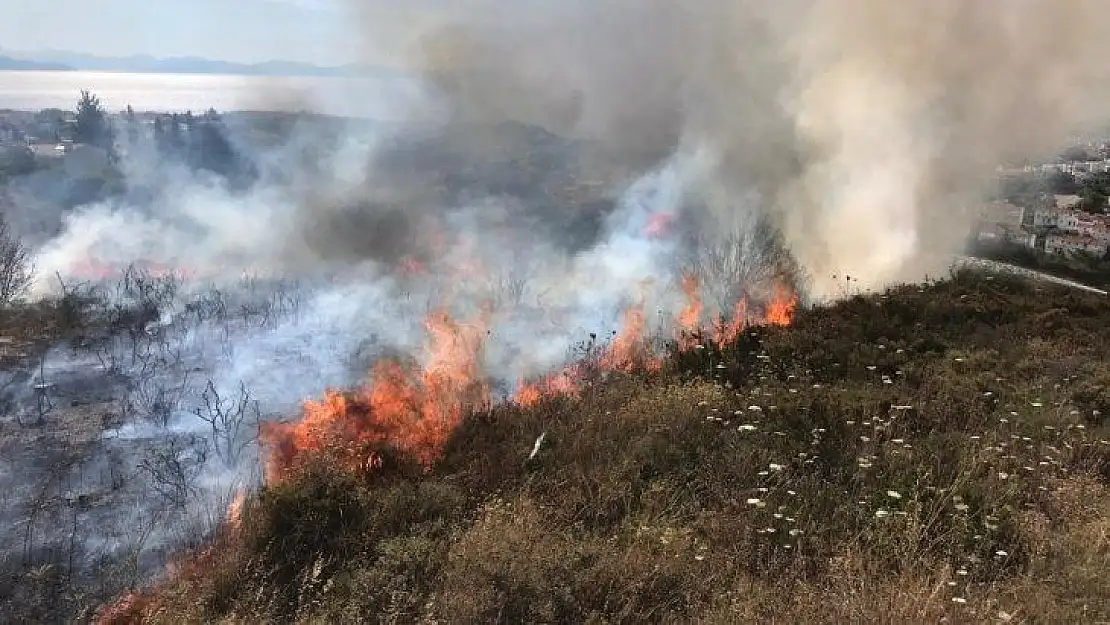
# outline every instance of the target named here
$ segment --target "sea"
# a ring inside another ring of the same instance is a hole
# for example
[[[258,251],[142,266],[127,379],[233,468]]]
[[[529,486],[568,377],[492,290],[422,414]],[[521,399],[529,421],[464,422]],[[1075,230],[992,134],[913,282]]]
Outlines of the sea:
[[[95,93],[108,110],[124,110],[129,104],[135,111],[183,112],[189,110],[199,112],[212,108],[221,111],[309,111],[327,114],[377,119],[384,121],[402,119],[424,94],[418,81],[403,78],[314,76],[310,77],[249,76],[205,74],[176,74],[68,71],[0,71],[0,109],[37,110],[48,108],[73,109],[83,89]]]

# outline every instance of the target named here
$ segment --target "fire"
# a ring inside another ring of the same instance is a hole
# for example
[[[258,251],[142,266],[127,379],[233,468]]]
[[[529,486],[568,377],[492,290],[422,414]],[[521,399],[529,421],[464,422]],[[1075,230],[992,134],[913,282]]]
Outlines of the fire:
[[[246,498],[246,491],[240,488],[230,502],[228,508],[225,518],[225,522],[228,528],[233,532],[238,531],[241,526],[243,508]]]
[[[196,551],[171,556],[166,564],[166,578],[192,584],[204,583],[228,551],[234,547],[241,525],[241,512],[246,499],[246,490],[240,489],[233,498],[226,515],[225,522],[208,544]],[[95,617],[94,624],[99,625],[130,625],[145,622],[148,615],[156,613],[160,608],[160,599],[163,586],[157,585],[150,588],[129,591],[115,603],[102,609]]]
[[[748,324],[748,301],[746,297],[742,297],[737,303],[734,308],[731,319],[728,320],[722,319],[717,323],[714,329],[714,336],[717,344],[724,345],[735,341],[740,334],[744,331]]]
[[[686,349],[693,346],[689,344],[693,339],[693,335],[699,328],[703,307],[699,290],[700,284],[698,278],[692,274],[684,274],[681,280],[681,287],[687,300],[687,304],[679,313],[676,319],[677,324],[678,340]]]
[[[666,213],[652,213],[648,218],[647,224],[645,226],[642,233],[645,238],[654,239],[661,238],[667,235],[670,231],[671,225],[673,221],[673,216]]]
[[[381,361],[374,368],[371,382],[352,393],[328,391],[322,400],[305,402],[300,422],[266,425],[262,431],[263,442],[270,450],[266,468],[267,480],[275,481],[316,454],[326,453],[352,469],[374,468],[382,463],[380,451],[387,446],[414,458],[428,468],[434,463],[451,433],[467,412],[490,405],[489,386],[482,380],[479,359],[486,324],[484,319],[470,325],[457,323],[445,312],[440,311],[429,316],[425,324],[430,338],[427,363],[422,371],[391,361]]]
[[[102,282],[119,278],[129,267],[106,262],[94,257],[87,257],[76,261],[68,268],[67,277],[94,282]],[[201,272],[194,268],[174,266],[170,264],[151,261],[139,261],[130,264],[130,268],[143,272],[154,278],[177,277],[184,279],[189,279],[199,276]]]
[[[791,324],[797,305],[797,294],[791,289],[782,285],[776,285],[771,299],[767,306],[765,317],[766,323],[770,325],[786,326]]]
[[[577,366],[572,366],[561,372],[544,378],[536,382],[522,384],[514,396],[514,402],[524,407],[532,407],[544,398],[561,396],[574,397],[578,395],[581,376]]]
[[[142,622],[142,617],[149,609],[151,602],[150,597],[137,591],[131,590],[115,604],[109,607],[99,614],[95,621],[96,625],[128,625]]]
[[[643,300],[625,311],[621,329],[601,354],[598,363],[602,371],[620,371],[629,373],[641,368],[651,371],[658,370],[662,365],[661,360],[651,354],[644,336],[646,321]]]

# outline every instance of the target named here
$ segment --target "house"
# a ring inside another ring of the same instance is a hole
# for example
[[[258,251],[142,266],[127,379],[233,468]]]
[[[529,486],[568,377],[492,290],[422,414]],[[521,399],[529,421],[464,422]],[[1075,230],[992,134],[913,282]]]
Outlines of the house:
[[[1078,208],[1082,201],[1080,196],[1072,194],[1064,195],[1057,194],[1053,196],[1056,209],[1062,211],[1070,211]]]
[[[1025,247],[1034,248],[1036,241],[1036,235],[1025,230],[1019,225],[998,224],[982,223],[976,236],[979,242],[988,243],[1017,245]]]
[[[1032,225],[1038,228],[1054,228],[1069,233],[1081,233],[1081,225],[1087,222],[1092,216],[1087,214],[1072,210],[1039,209],[1034,211]]]
[[[1052,254],[1066,254],[1085,253],[1101,257],[1107,254],[1108,247],[1107,243],[1090,236],[1065,234],[1050,234],[1045,239],[1045,252]]]
[[[1061,230],[1070,233],[1079,233],[1079,224],[1083,218],[1079,213],[1072,211],[1059,211],[1056,223],[1056,227]]]

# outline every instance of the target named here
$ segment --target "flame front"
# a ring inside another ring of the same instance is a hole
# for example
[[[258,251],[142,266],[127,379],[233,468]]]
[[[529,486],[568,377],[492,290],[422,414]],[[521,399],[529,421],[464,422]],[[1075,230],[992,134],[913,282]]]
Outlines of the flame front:
[[[388,448],[398,451],[429,467],[438,459],[449,436],[466,413],[490,405],[489,385],[482,379],[479,360],[486,323],[485,316],[473,324],[459,324],[443,311],[430,314],[424,323],[429,336],[428,358],[422,371],[394,361],[382,361],[374,366],[370,383],[350,393],[329,390],[321,400],[305,402],[302,419],[298,423],[266,424],[261,435],[269,452],[266,467],[267,480],[273,482],[318,454],[324,452],[352,470],[374,468],[381,463],[381,452]]]
[[[798,302],[797,294],[791,289],[781,284],[775,286],[771,300],[769,301],[765,315],[765,322],[770,325],[787,326],[792,323],[794,315]]]

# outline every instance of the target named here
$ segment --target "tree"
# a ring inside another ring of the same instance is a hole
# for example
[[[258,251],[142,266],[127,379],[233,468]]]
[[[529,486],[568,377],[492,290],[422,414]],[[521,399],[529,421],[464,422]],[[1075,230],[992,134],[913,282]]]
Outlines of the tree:
[[[1085,178],[1081,184],[1079,192],[1081,199],[1080,208],[1086,212],[1099,213],[1105,211],[1110,197],[1110,172],[1100,172]]]
[[[16,176],[25,175],[31,173],[35,170],[37,165],[34,154],[30,148],[24,145],[15,145],[4,148],[0,148],[0,179]]]
[[[3,215],[0,215],[0,304],[5,305],[9,304],[26,293],[32,282],[33,272],[30,251],[16,234],[12,232],[10,227]]]
[[[195,125],[190,135],[191,154],[194,167],[230,177],[235,174],[239,166],[239,158],[226,135],[226,130],[218,114],[213,111],[209,111],[202,117],[200,122]]]
[[[1052,193],[1056,194],[1067,195],[1079,194],[1079,186],[1074,175],[1064,171],[1055,171],[1048,176],[1048,185]]]
[[[98,147],[108,152],[110,156],[115,157],[115,137],[107,115],[98,97],[83,89],[77,105],[76,114],[76,123],[74,131],[74,142]]]
[[[133,107],[129,104],[126,108],[124,116],[126,121],[128,138],[129,142],[133,144],[137,142],[140,135],[139,128],[139,124],[134,111]]]

